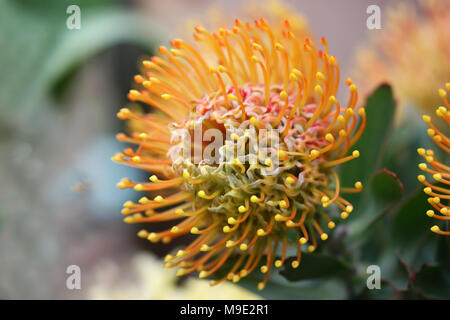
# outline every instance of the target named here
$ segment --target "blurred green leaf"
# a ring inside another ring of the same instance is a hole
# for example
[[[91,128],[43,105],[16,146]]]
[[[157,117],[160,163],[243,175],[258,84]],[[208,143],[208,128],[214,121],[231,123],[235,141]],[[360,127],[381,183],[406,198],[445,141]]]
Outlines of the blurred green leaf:
[[[321,278],[327,278],[338,277],[351,272],[351,267],[336,259],[328,255],[313,253],[314,254],[306,253],[302,253],[302,258],[300,266],[295,269],[290,266],[291,261],[295,259],[291,257],[285,264],[285,269],[279,272],[281,275],[290,281],[297,281]]]
[[[120,43],[129,43],[138,45],[150,51],[157,38],[162,39],[163,32],[137,12],[128,9],[113,1],[98,0],[94,1],[85,0],[73,1],[64,0],[47,2],[43,5],[41,1],[18,1],[6,0],[0,2],[0,45],[4,49],[0,58],[0,67],[2,71],[0,78],[2,85],[0,89],[0,110],[5,114],[17,114],[18,110],[42,108],[46,97],[57,82],[91,57],[108,48]],[[81,30],[69,30],[66,26],[67,13],[66,8],[71,4],[78,4],[81,9]]]
[[[344,299],[348,297],[347,288],[342,280],[328,279],[306,280],[298,282],[291,282],[281,276],[274,273],[271,276],[266,285],[265,289],[261,291],[257,290],[257,283],[262,280],[253,276],[252,275],[243,279],[238,282],[239,285],[253,292],[266,299],[300,299],[304,300],[313,299]]]

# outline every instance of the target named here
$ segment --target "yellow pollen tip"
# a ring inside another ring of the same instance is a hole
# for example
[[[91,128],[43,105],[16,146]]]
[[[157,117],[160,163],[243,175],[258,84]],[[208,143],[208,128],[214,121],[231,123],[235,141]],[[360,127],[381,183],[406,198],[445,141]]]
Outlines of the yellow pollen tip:
[[[258,63],[260,61],[257,56],[253,55],[251,58],[253,62]]]
[[[436,174],[434,174],[433,177],[436,181],[441,181],[442,179],[442,175],[438,173]]]
[[[229,217],[227,221],[228,223],[229,224],[234,225],[237,221],[235,218],[231,217],[230,218]]]
[[[129,224],[136,222],[135,221],[134,217],[130,216],[126,217],[122,220],[126,223]]]
[[[135,190],[138,191],[142,191],[144,188],[142,184],[136,184],[134,187]]]
[[[140,238],[144,238],[144,239],[148,237],[149,233],[145,230],[140,230],[137,234],[138,237]]]
[[[134,156],[133,158],[132,156],[132,161],[137,163],[141,162],[141,157],[139,156]]]
[[[282,261],[280,260],[276,260],[274,264],[276,268],[277,267],[278,268],[282,266]]]
[[[158,181],[158,177],[155,175],[153,175],[148,179],[152,182],[157,182]]]
[[[440,228],[436,225],[432,226],[430,229],[431,231],[436,233],[440,232]]]
[[[449,211],[448,208],[444,207],[440,209],[440,213],[444,215],[448,215]]]
[[[181,231],[179,227],[175,226],[171,228],[171,233],[175,233],[175,234],[180,232]]]
[[[258,125],[258,121],[255,117],[251,117],[250,119],[250,123],[254,126],[257,126]]]
[[[239,137],[236,133],[232,133],[230,136],[231,139],[236,141],[237,139],[238,141]]]
[[[176,257],[181,257],[185,255],[187,253],[183,250],[178,250],[176,254]]]
[[[330,102],[333,103],[337,103],[337,98],[336,100],[335,96],[330,96],[329,99]]]
[[[331,143],[335,141],[333,140],[335,140],[333,135],[330,133],[328,133],[325,137],[326,140]]]
[[[184,214],[184,210],[182,209],[177,209],[175,212],[175,214],[179,215],[183,215]]]
[[[228,93],[228,98],[231,100],[236,101],[237,99],[237,98],[234,94],[230,93],[229,95]]]
[[[440,203],[440,198],[438,197],[434,197],[433,200],[434,203],[436,204]]]
[[[258,290],[261,291],[264,289],[265,285],[263,282],[259,282],[257,286]]]
[[[231,240],[228,240],[226,243],[226,247],[229,248],[234,246],[235,242]]]
[[[126,208],[125,208],[121,210],[121,213],[124,215],[130,214],[131,213],[130,209]]]
[[[426,154],[426,152],[424,148],[418,148],[417,150],[418,154],[422,156]]]
[[[174,259],[174,256],[170,254],[167,254],[164,259],[164,262],[169,262]]]
[[[264,236],[265,232],[263,229],[258,229],[257,231],[257,235],[260,236]]]
[[[275,220],[278,221],[282,221],[283,220],[283,216],[280,214],[276,214],[275,216]]]
[[[146,204],[150,203],[150,201],[147,197],[143,196],[145,197],[142,197],[137,201],[141,204]]]
[[[427,194],[429,195],[432,191],[433,190],[429,187],[426,187],[426,189],[425,187],[423,191]]]
[[[352,155],[354,158],[358,158],[360,155],[360,154],[358,150],[354,150],[352,153]]]
[[[231,228],[228,226],[224,226],[223,228],[223,232],[226,233],[227,233],[231,232]]]
[[[354,185],[355,188],[358,189],[362,189],[363,187],[362,183],[359,181],[357,181]]]
[[[183,172],[183,176],[185,179],[189,179],[190,178],[190,174],[189,173],[185,168]]]
[[[316,78],[317,80],[321,80],[322,81],[326,79],[324,75],[320,72],[317,72],[316,74]]]
[[[434,159],[432,156],[428,156],[427,155],[426,160],[428,163],[431,163],[435,160]]]
[[[162,93],[161,98],[165,100],[169,100],[173,97],[169,94],[163,94]]]
[[[364,116],[365,114],[365,108],[360,108],[358,112],[360,116]]]
[[[239,275],[233,275],[232,280],[231,278],[232,282],[237,283],[240,279]]]
[[[160,236],[159,236],[155,233],[150,233],[147,238],[149,241],[154,242],[158,242],[160,240]]]
[[[241,213],[243,213],[247,211],[246,207],[242,205],[240,207],[239,205],[238,211]]]
[[[428,129],[427,132],[430,137],[433,137],[435,135],[435,131],[432,129]]]
[[[206,195],[205,191],[201,190],[199,191],[198,191],[197,195],[202,198],[206,196]]]
[[[434,215],[434,211],[432,210],[428,210],[427,212],[426,210],[426,215],[429,217],[433,217]]]
[[[208,245],[204,244],[203,244],[200,249],[200,251],[209,251],[210,249],[210,247]]]
[[[126,201],[123,205],[123,207],[128,208],[132,208],[134,207],[134,203],[131,201]]]
[[[288,98],[288,95],[286,91],[281,91],[280,93],[280,97],[281,99],[285,99]]]
[[[281,200],[279,203],[280,208],[287,208],[288,206],[285,200]]]
[[[328,235],[325,233],[323,233],[319,236],[322,238],[320,239],[324,241],[328,239]]]
[[[190,229],[190,233],[194,234],[198,234],[199,233],[199,229],[197,227],[193,227]]]
[[[209,70],[211,73],[215,73],[216,71],[216,70],[212,65],[211,67],[210,65]]]
[[[323,91],[321,86],[320,85],[316,85],[314,89],[316,93],[320,95],[323,94]]]
[[[427,178],[423,175],[418,175],[418,177],[417,177],[419,182],[424,182],[426,179]]]
[[[356,85],[354,84],[353,84],[349,87],[351,89],[349,90],[353,92],[357,91]]]
[[[176,276],[181,276],[185,275],[186,270],[184,269],[179,269],[176,274]]]
[[[310,153],[310,157],[313,158],[317,158],[320,154],[321,153],[317,150],[312,150]]]
[[[335,224],[333,221],[329,221],[331,222],[328,222],[328,228],[330,229],[334,229],[336,225]]]
[[[156,196],[153,200],[156,202],[163,202],[164,200],[165,199],[161,196],[160,195]]]
[[[303,237],[302,236],[299,240],[299,243],[302,244],[302,245],[307,243],[307,239]]]
[[[427,165],[425,163],[421,163],[417,166],[422,170],[426,170],[427,169]]]
[[[342,220],[343,218],[344,220],[348,218],[349,214],[348,213],[344,211],[345,212],[342,212],[340,216]]]
[[[440,97],[443,98],[447,96],[447,92],[443,89],[439,89],[439,90],[438,92]]]
[[[139,91],[135,90],[130,90],[129,93],[132,97],[137,98],[138,98],[142,95],[141,94]]]
[[[264,274],[268,271],[268,266],[265,265],[260,267],[260,271]]]
[[[349,205],[347,206],[346,206],[345,210],[347,213],[351,213],[353,210],[353,206]]]
[[[427,123],[431,122],[431,120],[430,116],[426,115],[423,115],[422,117],[423,121]]]
[[[316,248],[314,247],[316,246],[311,245],[308,247],[308,251],[310,252],[314,252]]]
[[[255,195],[253,195],[250,197],[250,201],[253,203],[259,202],[259,198]]]
[[[287,177],[285,181],[286,181],[287,184],[292,184],[296,181],[291,177]]]
[[[144,140],[148,139],[148,135],[146,133],[142,132],[143,133],[140,133],[138,137],[143,140]]]
[[[325,203],[329,201],[329,197],[325,196],[322,196],[321,201],[323,203]]]
[[[248,249],[248,245],[244,243],[242,243],[239,248],[241,249],[239,250],[246,251]]]
[[[271,159],[267,158],[264,162],[265,165],[267,166],[271,166],[272,164],[272,163]]]
[[[298,261],[294,261],[291,263],[291,267],[295,269],[299,267],[299,262]]]

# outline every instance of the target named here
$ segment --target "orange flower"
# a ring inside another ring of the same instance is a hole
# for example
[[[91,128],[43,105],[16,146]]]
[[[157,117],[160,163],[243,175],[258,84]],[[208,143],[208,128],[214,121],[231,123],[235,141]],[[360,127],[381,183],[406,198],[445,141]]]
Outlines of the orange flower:
[[[450,211],[447,203],[450,198],[450,189],[446,187],[442,187],[429,183],[424,175],[419,175],[418,180],[425,185],[424,192],[429,196],[428,201],[434,210],[429,210],[425,213],[430,217],[440,220],[446,221],[450,221]],[[430,169],[426,163],[420,163],[418,168],[432,175],[434,180],[445,185],[450,185],[450,168],[435,158],[434,151],[419,148],[418,152],[429,164],[431,167]],[[427,133],[440,148],[447,153],[450,153],[450,139],[436,127],[432,123],[430,116],[424,114],[423,119],[429,127]],[[440,89],[439,94],[446,106],[441,106],[436,109],[436,115],[444,120],[448,124],[450,124],[450,114],[448,110],[450,107],[447,97],[447,93],[444,89]],[[450,231],[441,231],[438,225],[434,225],[430,230],[436,233],[443,235],[450,235]],[[446,83],[446,89],[450,91],[450,83]]]
[[[167,267],[179,267],[178,276],[198,271],[200,278],[209,277],[220,271],[226,275],[211,282],[217,284],[227,279],[236,282],[249,274],[262,263],[259,269],[266,276],[257,286],[263,290],[273,266],[280,267],[287,261],[287,247],[292,244],[297,247],[297,257],[289,264],[294,268],[299,267],[303,244],[311,252],[317,248],[318,239],[326,240],[325,226],[333,230],[335,223],[324,209],[334,204],[341,210],[341,218],[346,219],[354,207],[340,195],[362,191],[362,183],[356,182],[354,188],[343,188],[333,167],[360,156],[357,150],[347,153],[363,132],[366,121],[364,108],[357,108],[357,89],[350,79],[346,80],[351,95],[347,106],[341,106],[336,97],[340,76],[337,59],[329,54],[326,40],[322,39],[323,50],[318,51],[314,42],[294,33],[289,20],[279,22],[274,29],[265,19],[259,19],[253,24],[237,21],[231,30],[221,28],[214,34],[200,26],[196,27],[194,37],[201,45],[199,50],[194,45],[179,39],[171,41],[172,48],[159,47],[159,55],[143,62],[146,71],[134,78],[139,88],[130,91],[128,99],[146,104],[158,110],[141,116],[125,108],[118,113],[118,118],[139,121],[145,130],[116,136],[120,141],[135,144],[137,149],[128,148],[112,157],[115,161],[151,172],[149,182],[134,182],[125,178],[117,186],[147,192],[163,191],[169,196],[143,197],[137,203],[125,202],[123,212],[127,223],[177,221],[171,229],[159,232],[141,230],[138,235],[153,242],[169,242],[174,238],[189,233],[197,235],[196,239],[175,254],[168,254],[165,259]],[[217,149],[205,156],[212,149],[206,132],[213,132]],[[204,138],[199,141],[195,138],[198,133]]]
[[[392,84],[399,102],[400,117],[405,111],[405,107],[412,106],[425,113],[432,113],[434,106],[440,102],[434,93],[435,88],[449,79],[450,75],[450,25],[450,2],[445,0],[426,0],[419,2],[420,15],[413,4],[405,1],[387,10],[383,17],[383,30],[371,31],[370,43],[360,49],[357,56],[358,63],[355,77],[361,87],[363,94],[369,93],[383,81]]]

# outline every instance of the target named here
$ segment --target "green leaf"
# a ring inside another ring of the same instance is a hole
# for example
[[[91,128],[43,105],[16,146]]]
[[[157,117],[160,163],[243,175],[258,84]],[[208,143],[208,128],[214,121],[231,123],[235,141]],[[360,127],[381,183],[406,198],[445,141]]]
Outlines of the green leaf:
[[[343,186],[349,186],[353,185],[355,181],[361,180],[363,185],[367,184],[374,173],[381,168],[384,151],[393,122],[396,106],[391,88],[388,84],[383,84],[376,89],[372,95],[368,98],[365,109],[366,109],[367,121],[366,127],[361,137],[351,150],[359,150],[360,157],[342,165],[340,169],[340,175]],[[360,199],[360,195],[348,197],[356,208]]]
[[[450,278],[439,266],[433,265],[424,265],[419,272],[415,275],[414,288],[426,297],[431,298],[446,299],[450,299]]]
[[[295,269],[290,266],[294,258],[290,258],[285,264],[285,269],[279,272],[283,277],[290,281],[297,281],[324,278],[338,277],[351,272],[351,268],[342,262],[328,255],[313,253],[302,253],[302,258],[300,266]]]
[[[363,195],[363,201],[352,216],[349,225],[354,231],[349,241],[354,241],[360,238],[362,234],[367,232],[369,228],[375,224],[385,215],[386,215],[401,198],[403,194],[404,188],[402,183],[398,178],[396,174],[384,168],[383,168],[373,176],[368,186],[366,186],[366,191]]]
[[[261,291],[257,290],[257,283],[262,279],[257,279],[252,276],[247,277],[239,281],[237,284],[253,292],[266,299],[286,299],[295,300],[299,299],[304,300],[315,299],[313,300],[324,299],[344,299],[348,298],[348,293],[343,281],[332,279],[326,279],[308,280],[297,282],[290,282],[281,276],[273,273],[266,284],[265,289]]]

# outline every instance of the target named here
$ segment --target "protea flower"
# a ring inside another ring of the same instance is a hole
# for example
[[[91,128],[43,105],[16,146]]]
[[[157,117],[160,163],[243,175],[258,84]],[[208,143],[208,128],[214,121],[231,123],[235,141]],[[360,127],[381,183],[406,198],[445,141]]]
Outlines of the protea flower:
[[[431,183],[427,181],[425,175],[419,175],[418,180],[425,185],[424,192],[429,196],[428,201],[433,208],[425,212],[428,216],[439,220],[450,221],[450,209],[447,202],[450,198],[450,189]],[[426,161],[430,166],[425,163],[420,163],[419,168],[432,176],[435,181],[445,185],[450,185],[450,168],[443,163],[436,159],[433,150],[427,150],[419,147],[418,152]],[[429,127],[428,134],[441,149],[447,153],[450,153],[450,139],[441,131],[433,125],[430,116],[424,114],[423,119]],[[448,110],[450,107],[447,97],[447,91],[443,89],[439,89],[439,94],[443,101],[445,106],[439,106],[436,110],[436,115],[444,120],[448,124],[450,124],[450,113]],[[430,230],[436,233],[443,235],[450,235],[450,231],[443,231],[435,224]],[[446,89],[450,91],[450,83],[446,83]]]
[[[402,2],[388,9],[383,16],[383,30],[371,32],[370,43],[360,49],[357,56],[358,63],[355,78],[364,94],[372,91],[375,87],[384,82],[391,83],[394,88],[399,102],[400,119],[406,107],[414,107],[422,113],[428,113],[435,120],[433,107],[440,103],[433,91],[450,78],[450,32],[450,2],[442,0],[421,0],[418,5],[419,13],[413,3]]]
[[[287,261],[287,248],[291,245],[297,246],[297,257],[289,264],[293,268],[300,266],[302,246],[311,252],[328,237],[325,228],[335,228],[334,218],[323,209],[334,204],[341,212],[340,217],[345,220],[354,209],[340,194],[361,192],[361,181],[349,188],[341,187],[335,167],[358,157],[360,152],[351,149],[364,130],[366,119],[364,108],[357,108],[357,89],[350,78],[346,82],[351,95],[347,106],[341,106],[336,97],[340,76],[337,58],[329,54],[326,39],[321,39],[324,50],[318,51],[313,41],[293,32],[287,19],[273,29],[265,19],[259,19],[253,24],[245,24],[238,19],[231,30],[221,28],[214,34],[200,26],[196,27],[194,37],[202,46],[198,50],[194,45],[179,39],[171,41],[172,49],[160,46],[158,55],[142,63],[146,71],[134,77],[138,88],[129,92],[129,99],[149,105],[158,111],[139,115],[125,108],[120,110],[117,117],[140,123],[132,128],[140,128],[130,135],[118,134],[118,140],[137,145],[115,155],[112,160],[149,171],[149,182],[133,182],[126,178],[119,182],[118,188],[131,188],[143,192],[163,192],[150,199],[144,195],[137,203],[125,202],[123,212],[127,223],[174,221],[173,227],[162,232],[140,231],[138,236],[154,242],[169,242],[174,238],[190,233],[198,236],[184,248],[165,257],[166,267],[179,267],[178,276],[198,272],[200,278],[212,276],[219,271],[226,275],[211,282],[216,284],[228,279],[236,282],[258,268],[266,275],[257,287],[263,290],[273,266],[280,267]],[[208,135],[208,129],[213,130],[214,140]]]

